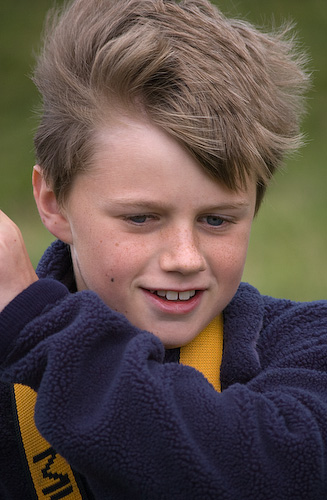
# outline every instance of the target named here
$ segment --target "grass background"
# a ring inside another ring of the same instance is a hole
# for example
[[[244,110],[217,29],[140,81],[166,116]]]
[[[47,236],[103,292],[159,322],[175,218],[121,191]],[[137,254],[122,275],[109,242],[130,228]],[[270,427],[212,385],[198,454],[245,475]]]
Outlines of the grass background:
[[[288,161],[283,170],[274,179],[261,210],[254,223],[244,279],[257,286],[262,293],[299,300],[327,299],[327,269],[326,260],[327,238],[326,220],[327,208],[327,170],[325,164],[327,149],[327,69],[325,54],[327,33],[327,10],[322,0],[222,0],[216,2],[224,13],[236,17],[242,17],[259,25],[270,26],[273,19],[277,25],[285,19],[292,19],[296,22],[301,41],[308,50],[312,60],[311,65],[314,71],[314,85],[309,97],[309,113],[302,127],[308,138],[308,144],[296,157]],[[33,54],[38,48],[45,12],[55,3],[51,0],[16,0],[12,2],[0,0],[0,64],[1,72],[0,119],[0,206],[21,228],[34,266],[52,238],[42,226],[35,207],[31,187],[31,173],[34,160],[33,147],[33,132],[38,124],[34,111],[39,102],[39,97],[29,77],[34,59]]]

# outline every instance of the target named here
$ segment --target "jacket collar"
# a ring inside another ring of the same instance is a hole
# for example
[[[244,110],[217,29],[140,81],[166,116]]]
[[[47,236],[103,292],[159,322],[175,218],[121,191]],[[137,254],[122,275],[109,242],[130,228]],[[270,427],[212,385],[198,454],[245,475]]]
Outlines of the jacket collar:
[[[221,384],[223,389],[236,382],[244,384],[257,375],[261,370],[260,359],[256,348],[260,333],[262,329],[265,307],[263,298],[259,292],[253,287],[246,283],[241,283],[237,292],[232,300],[224,312],[224,346],[223,357],[221,367]]]

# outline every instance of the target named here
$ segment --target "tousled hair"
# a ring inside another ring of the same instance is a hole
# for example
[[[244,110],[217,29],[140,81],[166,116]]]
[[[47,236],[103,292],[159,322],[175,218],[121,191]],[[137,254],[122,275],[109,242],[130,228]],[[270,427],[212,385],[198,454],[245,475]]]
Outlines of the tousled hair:
[[[299,127],[304,108],[303,96],[310,80],[305,68],[306,58],[297,48],[289,25],[273,33],[265,33],[244,21],[228,19],[214,6],[205,0],[76,0],[50,15],[46,28],[44,46],[36,65],[34,80],[43,98],[42,116],[35,138],[36,157],[43,170],[46,181],[52,186],[59,202],[63,203],[77,173],[88,169],[92,163],[96,133],[101,123],[109,123],[119,108],[132,113],[141,113],[172,136],[195,157],[206,172],[232,190],[245,186],[248,177],[255,178],[257,185],[257,209],[260,205],[268,182],[287,154],[300,146],[302,139]]]

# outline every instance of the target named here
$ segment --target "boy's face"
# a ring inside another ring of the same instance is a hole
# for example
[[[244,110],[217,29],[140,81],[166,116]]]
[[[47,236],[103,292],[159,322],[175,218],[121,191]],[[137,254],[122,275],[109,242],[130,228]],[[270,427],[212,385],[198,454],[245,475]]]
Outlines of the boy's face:
[[[247,190],[235,193],[209,178],[190,155],[175,141],[158,128],[148,123],[125,118],[119,124],[102,131],[98,138],[98,145],[92,169],[76,178],[68,198],[64,214],[70,228],[69,238],[78,290],[89,289],[94,291],[113,309],[122,313],[137,327],[151,331],[161,339],[166,347],[180,346],[189,342],[218,314],[225,308],[237,290],[243,271],[255,205],[256,190],[254,181],[250,182]]]

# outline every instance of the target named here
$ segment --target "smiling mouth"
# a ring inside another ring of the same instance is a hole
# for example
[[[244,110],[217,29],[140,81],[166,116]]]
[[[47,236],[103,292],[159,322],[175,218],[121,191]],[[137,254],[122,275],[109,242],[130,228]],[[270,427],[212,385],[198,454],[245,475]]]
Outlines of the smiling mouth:
[[[158,290],[156,291],[150,291],[150,293],[159,296],[159,297],[168,301],[186,301],[195,296],[196,292],[195,290],[183,291],[182,292],[165,290]]]

